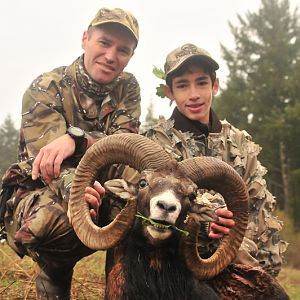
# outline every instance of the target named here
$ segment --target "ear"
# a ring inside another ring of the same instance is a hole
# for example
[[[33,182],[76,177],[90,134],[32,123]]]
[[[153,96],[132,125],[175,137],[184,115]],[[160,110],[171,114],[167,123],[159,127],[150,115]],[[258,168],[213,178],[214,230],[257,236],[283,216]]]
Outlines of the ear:
[[[105,182],[104,185],[105,189],[110,192],[116,196],[126,200],[127,199],[131,198],[131,197],[136,195],[136,189],[135,185],[128,183],[123,179],[113,179]]]
[[[82,42],[81,43],[82,49],[86,50],[85,49],[88,38],[88,34],[87,31],[84,31],[82,38]]]
[[[164,85],[163,87],[163,91],[167,98],[168,98],[173,101],[174,99],[173,93],[172,92],[169,86],[168,85]]]
[[[220,79],[216,78],[212,88],[213,97],[214,96],[218,93],[219,89],[219,80]]]

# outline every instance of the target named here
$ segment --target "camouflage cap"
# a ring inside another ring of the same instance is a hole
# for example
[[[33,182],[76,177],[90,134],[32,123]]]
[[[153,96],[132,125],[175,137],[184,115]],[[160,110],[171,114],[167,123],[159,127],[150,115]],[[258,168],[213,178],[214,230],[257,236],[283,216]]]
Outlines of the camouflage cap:
[[[139,28],[138,23],[136,19],[131,13],[120,8],[115,8],[111,9],[105,8],[101,8],[94,17],[89,25],[90,26],[96,26],[101,25],[107,23],[117,23],[125,27],[133,34],[134,38],[135,38],[137,42],[139,38]]]
[[[164,67],[165,72],[166,76],[178,69],[185,62],[189,59],[193,57],[198,57],[207,63],[209,67],[211,67],[212,71],[219,69],[219,65],[218,64],[205,49],[200,48],[192,44],[185,44],[182,46],[177,48],[168,54],[166,60]]]

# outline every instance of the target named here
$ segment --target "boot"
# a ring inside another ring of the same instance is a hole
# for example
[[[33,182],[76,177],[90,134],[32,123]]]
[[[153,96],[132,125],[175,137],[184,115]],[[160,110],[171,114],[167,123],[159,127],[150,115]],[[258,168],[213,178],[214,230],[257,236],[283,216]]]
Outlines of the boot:
[[[54,278],[48,276],[44,271],[39,268],[36,279],[36,285],[37,299],[46,300],[70,300],[71,282],[72,281],[73,269],[66,274],[61,275]]]

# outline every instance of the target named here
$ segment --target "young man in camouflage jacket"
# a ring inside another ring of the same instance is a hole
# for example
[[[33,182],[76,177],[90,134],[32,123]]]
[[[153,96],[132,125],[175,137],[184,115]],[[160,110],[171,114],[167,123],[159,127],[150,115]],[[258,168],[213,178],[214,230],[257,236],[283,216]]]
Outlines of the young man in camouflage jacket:
[[[283,262],[283,253],[286,249],[287,243],[281,240],[279,234],[283,224],[272,214],[277,203],[267,188],[265,178],[266,170],[257,159],[261,148],[253,142],[251,137],[247,132],[239,130],[226,121],[220,121],[211,107],[213,97],[218,92],[219,82],[215,71],[220,67],[207,51],[191,44],[186,44],[171,52],[167,57],[165,65],[166,83],[164,90],[165,95],[172,101],[176,101],[176,106],[170,119],[161,118],[156,125],[143,134],[158,143],[172,156],[179,161],[196,156],[214,156],[230,164],[241,176],[247,185],[250,198],[250,213],[247,231],[235,262],[262,268],[273,276],[277,276]],[[205,256],[210,255],[217,247],[220,239],[232,227],[231,212],[224,208],[225,204],[222,196],[211,191],[199,191],[198,201],[208,201],[214,204],[220,220],[218,224],[212,222],[209,227],[203,226],[201,234],[202,240],[200,252]],[[100,195],[103,191],[97,182],[95,188],[98,193],[94,194],[93,189],[86,193],[86,200],[92,208],[91,216],[95,216],[99,207]],[[138,173],[127,167],[122,175],[126,182],[119,180],[111,184],[115,187],[119,185],[120,190],[131,183],[135,185],[138,181]],[[113,212],[112,219],[121,207],[115,200],[110,200]]]
[[[247,185],[250,198],[250,213],[248,227],[236,261],[242,263],[254,266],[260,266],[272,275],[278,275],[283,261],[283,253],[286,249],[287,243],[280,239],[279,234],[283,224],[272,213],[277,202],[267,188],[265,178],[266,170],[257,159],[259,153],[261,149],[259,145],[255,144],[249,134],[234,127],[226,121],[220,121],[211,107],[213,98],[217,94],[219,87],[219,82],[215,71],[220,67],[207,51],[192,44],[186,44],[171,52],[167,57],[165,64],[166,84],[163,90],[169,99],[176,102],[176,106],[169,121],[162,121],[152,130],[148,131],[147,136],[159,142],[162,146],[179,160],[195,156],[210,155],[218,158],[230,164],[241,176]],[[215,203],[217,207],[222,207],[225,203],[220,195],[206,192],[202,195],[202,199]],[[203,250],[205,252],[213,251],[213,246],[208,239],[207,243]],[[217,224],[211,224],[211,230],[217,234],[220,229]]]
[[[73,268],[77,261],[92,252],[80,242],[68,221],[66,214],[69,191],[77,164],[87,149],[96,141],[107,135],[123,132],[138,133],[140,112],[140,91],[138,83],[133,75],[123,71],[133,55],[138,42],[139,35],[138,22],[132,14],[119,8],[113,9],[102,8],[96,14],[82,38],[83,55],[76,59],[71,65],[55,69],[36,78],[24,94],[22,108],[22,123],[20,132],[19,161],[8,169],[3,179],[3,188],[8,196],[7,209],[4,218],[8,244],[22,257],[27,255],[37,262],[40,268],[36,281],[38,298],[53,299],[69,299]]]

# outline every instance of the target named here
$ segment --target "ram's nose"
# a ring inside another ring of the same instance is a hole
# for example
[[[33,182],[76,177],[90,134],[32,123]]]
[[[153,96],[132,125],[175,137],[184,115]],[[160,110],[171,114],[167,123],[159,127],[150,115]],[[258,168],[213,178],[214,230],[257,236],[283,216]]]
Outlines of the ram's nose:
[[[159,207],[158,208],[169,213],[171,213],[175,211],[176,209],[176,205],[160,200],[161,201],[157,201],[157,204],[155,204]]]

